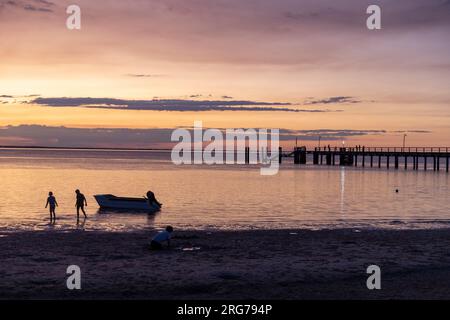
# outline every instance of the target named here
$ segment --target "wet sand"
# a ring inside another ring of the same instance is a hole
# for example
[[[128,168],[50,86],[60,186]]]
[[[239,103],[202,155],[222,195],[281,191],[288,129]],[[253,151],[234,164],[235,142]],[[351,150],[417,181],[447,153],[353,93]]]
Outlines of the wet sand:
[[[152,232],[130,232],[112,233],[79,231],[61,232],[53,231],[23,232],[0,235],[0,299],[253,299],[450,299],[450,229],[433,230],[325,230],[317,231],[295,230],[239,231],[234,232],[216,231],[175,231],[171,249],[158,252],[147,250]],[[66,288],[66,267],[74,264],[80,266],[82,274],[82,289],[71,291]],[[373,264],[380,266],[382,274],[382,290],[368,290],[366,286],[366,268]],[[181,250],[198,246],[198,250]]]

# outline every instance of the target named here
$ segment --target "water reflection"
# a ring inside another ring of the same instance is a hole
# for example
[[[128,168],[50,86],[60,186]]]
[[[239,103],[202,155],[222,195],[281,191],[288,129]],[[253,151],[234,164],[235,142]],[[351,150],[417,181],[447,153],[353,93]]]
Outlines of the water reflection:
[[[343,219],[344,217],[344,204],[345,186],[345,168],[343,165],[340,169],[340,210],[342,217]]]
[[[87,218],[85,217],[84,217],[80,219],[77,219],[76,228],[77,230],[81,230],[84,231],[85,229],[86,222]]]

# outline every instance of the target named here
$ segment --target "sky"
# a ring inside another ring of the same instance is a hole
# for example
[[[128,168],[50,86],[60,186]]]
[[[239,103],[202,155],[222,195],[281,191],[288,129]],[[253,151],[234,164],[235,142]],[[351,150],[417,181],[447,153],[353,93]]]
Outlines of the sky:
[[[278,128],[286,132],[281,145],[291,147],[296,137],[306,146],[316,146],[320,135],[322,143],[336,145],[345,140],[348,145],[385,146],[401,146],[405,132],[408,146],[450,146],[450,0],[214,0],[59,0],[0,0],[0,145],[120,147],[169,147],[172,129],[193,126],[194,121],[202,121],[205,128]],[[66,7],[76,3],[81,9],[81,30],[66,29]],[[381,6],[381,30],[370,30],[366,27],[367,7],[372,4]]]

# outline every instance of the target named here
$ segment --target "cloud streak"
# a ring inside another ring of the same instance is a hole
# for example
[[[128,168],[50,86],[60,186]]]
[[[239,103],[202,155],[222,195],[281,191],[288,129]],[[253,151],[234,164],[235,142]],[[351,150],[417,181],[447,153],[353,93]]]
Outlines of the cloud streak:
[[[165,75],[157,74],[127,74],[124,76],[135,78],[151,78],[162,77]]]
[[[53,12],[53,10],[45,7],[37,7],[33,5],[25,5],[23,8],[23,9],[28,11],[43,12]]]
[[[396,131],[391,131],[394,133],[412,133],[427,134],[432,133],[432,131],[426,130],[400,130]]]
[[[307,105],[311,105],[330,104],[355,104],[363,102],[355,98],[350,96],[334,96],[336,97],[331,97],[323,99],[313,100],[306,101],[304,104]]]
[[[7,6],[16,8],[20,8],[26,11],[35,12],[42,12],[47,13],[54,12],[51,8],[55,6],[55,3],[50,1],[44,0],[19,1],[17,0],[10,0],[6,1],[0,1],[0,6]]]
[[[281,129],[280,132],[280,141],[286,141],[293,140],[297,138],[300,140],[309,141],[313,141],[318,140],[319,136],[323,140],[334,141],[341,140],[345,139],[349,137],[356,137],[372,135],[382,135],[387,134],[387,130],[363,130],[341,129],[325,129],[303,130],[291,130]]]
[[[327,112],[337,112],[341,110],[306,109],[301,109],[293,107],[291,103],[279,102],[264,102],[241,100],[208,100],[200,101],[194,100],[172,99],[134,100],[107,98],[91,98],[89,97],[75,98],[62,97],[58,98],[46,98],[40,97],[27,102],[31,104],[50,107],[73,107],[103,109],[124,110],[168,111],[189,112],[220,111],[231,111],[280,112],[291,112],[295,113],[306,112],[316,113]]]

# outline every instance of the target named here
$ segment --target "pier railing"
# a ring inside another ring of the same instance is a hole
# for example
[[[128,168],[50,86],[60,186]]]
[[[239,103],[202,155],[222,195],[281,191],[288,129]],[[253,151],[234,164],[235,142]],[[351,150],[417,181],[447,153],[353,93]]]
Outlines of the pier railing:
[[[328,151],[331,152],[331,151],[335,152],[343,150],[354,152],[393,152],[420,153],[418,152],[425,153],[450,153],[450,147],[316,147],[314,151],[320,151],[324,152]]]

